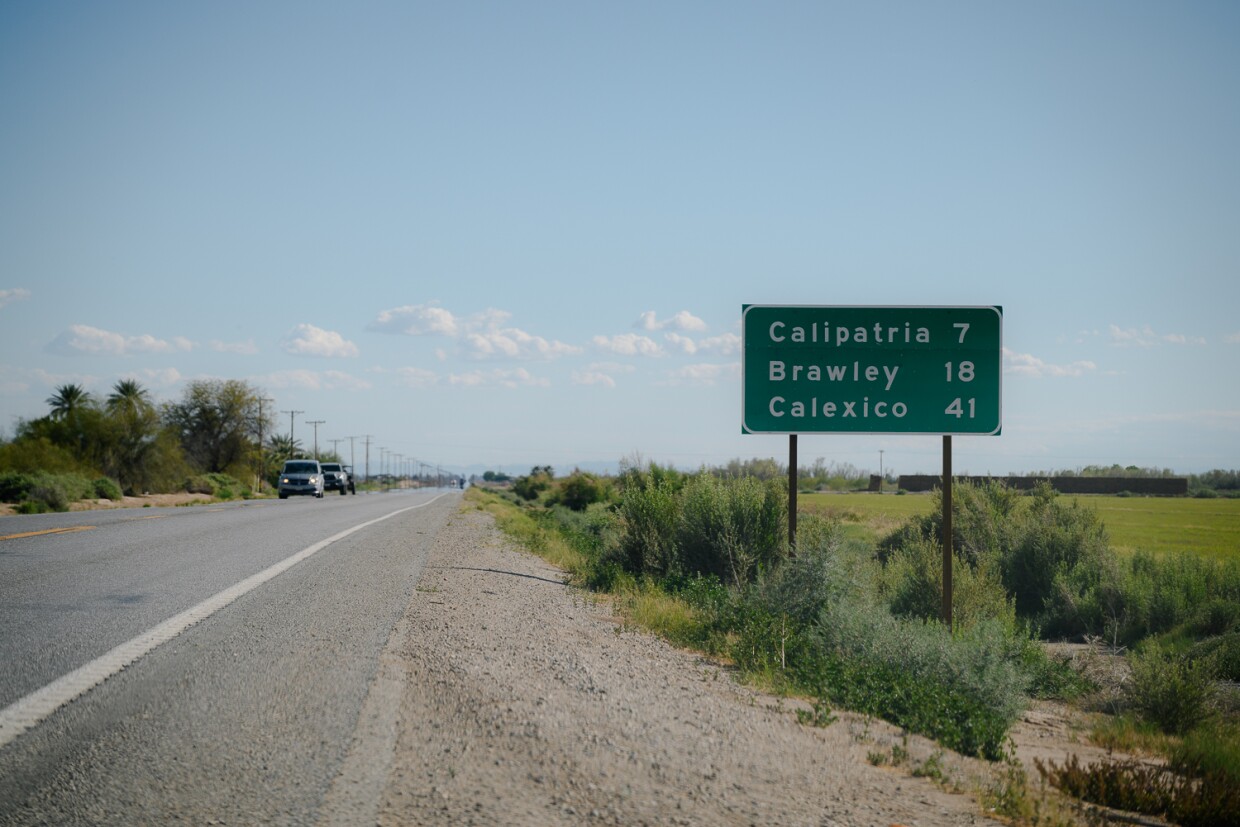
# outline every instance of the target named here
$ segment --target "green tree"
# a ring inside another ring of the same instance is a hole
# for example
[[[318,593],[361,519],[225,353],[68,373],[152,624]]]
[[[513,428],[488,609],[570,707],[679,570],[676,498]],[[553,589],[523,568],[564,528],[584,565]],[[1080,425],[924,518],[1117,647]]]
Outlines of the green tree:
[[[186,457],[192,465],[207,473],[232,473],[236,476],[244,476],[252,471],[246,464],[259,429],[261,391],[240,380],[197,380],[189,383],[184,391],[182,401],[165,406],[164,415],[165,422],[176,430]]]
[[[135,380],[131,379],[124,379],[117,382],[107,400],[107,408],[109,412],[113,413],[137,410],[144,408],[151,408],[148,391]]]
[[[92,396],[80,385],[71,383],[57,387],[53,396],[49,397],[46,401],[51,407],[51,419],[59,421],[71,419],[75,414],[93,404]]]
[[[167,442],[160,443],[159,436],[162,427],[158,413],[150,401],[148,391],[135,380],[125,379],[117,382],[107,400],[106,443],[102,450],[104,471],[111,477],[117,480],[126,493],[140,493],[156,487],[157,468],[166,465],[165,459],[157,456],[162,447],[168,448]]]

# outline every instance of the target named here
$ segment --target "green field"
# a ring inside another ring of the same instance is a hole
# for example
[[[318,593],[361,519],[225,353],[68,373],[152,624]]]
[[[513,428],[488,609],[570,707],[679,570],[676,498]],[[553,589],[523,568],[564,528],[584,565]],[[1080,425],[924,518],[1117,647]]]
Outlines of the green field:
[[[1066,499],[1076,499],[1084,506],[1097,510],[1109,533],[1112,545],[1116,550],[1130,552],[1138,549],[1156,553],[1194,553],[1219,559],[1240,557],[1240,499],[1209,499],[1064,495]],[[876,539],[899,525],[908,516],[927,512],[935,502],[929,494],[905,495],[858,493],[828,494],[799,494],[798,512],[828,515],[864,529]]]

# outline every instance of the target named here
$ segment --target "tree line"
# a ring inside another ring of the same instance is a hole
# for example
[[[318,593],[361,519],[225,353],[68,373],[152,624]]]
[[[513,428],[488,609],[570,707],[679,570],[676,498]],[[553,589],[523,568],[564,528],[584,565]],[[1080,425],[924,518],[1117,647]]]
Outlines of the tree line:
[[[117,380],[107,397],[97,398],[79,384],[59,385],[47,400],[50,412],[39,418],[18,421],[13,439],[0,443],[0,472],[74,474],[115,479],[125,494],[165,493],[184,489],[187,479],[206,474],[226,474],[243,481],[259,476],[269,481],[285,459],[299,455],[299,445],[287,435],[276,435],[273,417],[261,389],[240,380],[205,379],[188,382],[179,401],[155,404],[149,391],[134,379]]]

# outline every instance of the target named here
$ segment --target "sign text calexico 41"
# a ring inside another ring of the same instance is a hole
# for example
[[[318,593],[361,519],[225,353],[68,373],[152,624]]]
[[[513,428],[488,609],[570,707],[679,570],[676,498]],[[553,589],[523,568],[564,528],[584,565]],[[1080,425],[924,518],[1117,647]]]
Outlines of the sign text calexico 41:
[[[904,307],[743,305],[742,310],[742,376],[743,398],[742,429],[745,433],[790,433],[999,434],[1001,427],[1001,376],[1002,308],[997,306],[959,307]]]

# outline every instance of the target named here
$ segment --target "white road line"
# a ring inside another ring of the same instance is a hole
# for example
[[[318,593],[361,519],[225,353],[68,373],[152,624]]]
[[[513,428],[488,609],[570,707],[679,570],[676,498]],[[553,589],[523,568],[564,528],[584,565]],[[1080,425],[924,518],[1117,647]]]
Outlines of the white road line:
[[[358,531],[408,511],[427,506],[448,495],[444,493],[424,503],[396,510],[384,516],[354,526],[310,546],[184,611],[22,698],[0,711],[0,748],[40,723],[58,709],[109,678],[180,633],[335,542]]]

